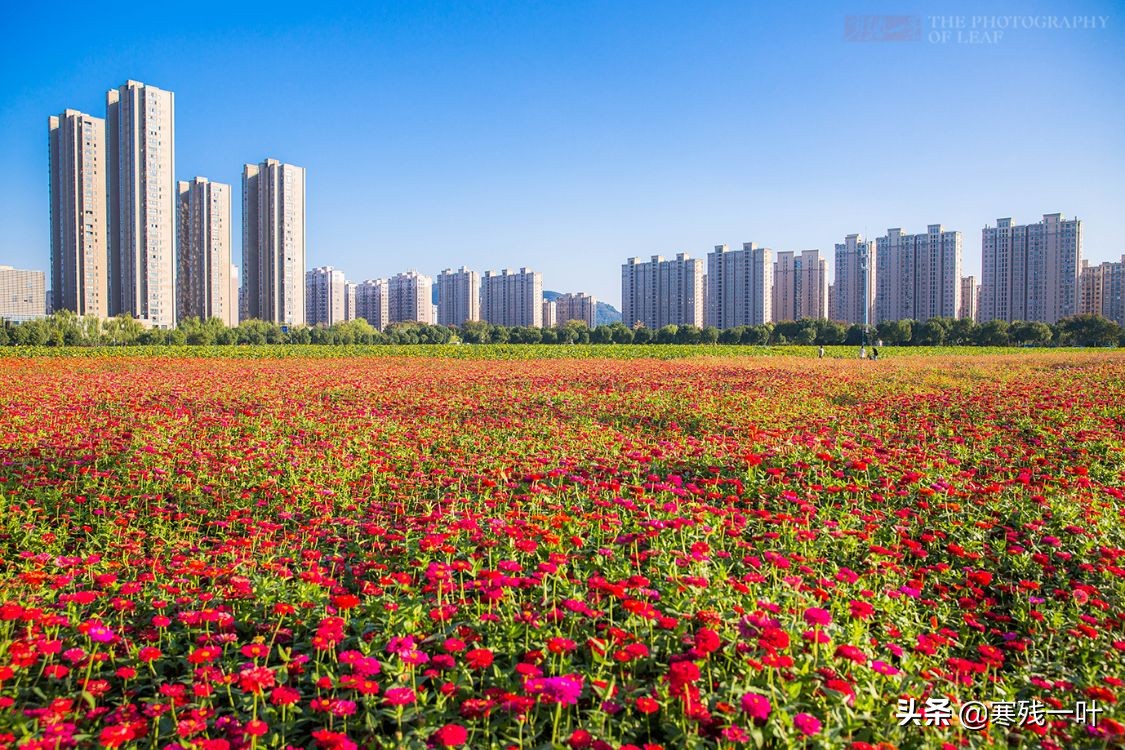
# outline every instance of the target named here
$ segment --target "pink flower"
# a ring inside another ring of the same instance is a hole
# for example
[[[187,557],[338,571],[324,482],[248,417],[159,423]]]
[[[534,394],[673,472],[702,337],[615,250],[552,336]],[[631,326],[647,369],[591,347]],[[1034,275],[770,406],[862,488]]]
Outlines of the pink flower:
[[[414,691],[410,688],[392,688],[387,690],[384,696],[385,701],[389,704],[395,706],[405,705],[414,703],[416,699]]]
[[[821,730],[822,726],[821,722],[815,717],[806,713],[799,713],[793,718],[794,726],[806,736],[810,736],[816,734]]]
[[[815,626],[827,626],[832,622],[831,615],[827,610],[819,608],[811,607],[805,610],[804,615],[804,620],[809,624]]]
[[[742,696],[741,701],[741,708],[750,718],[756,721],[763,721],[767,720],[772,708],[769,700],[765,696],[751,692]]]

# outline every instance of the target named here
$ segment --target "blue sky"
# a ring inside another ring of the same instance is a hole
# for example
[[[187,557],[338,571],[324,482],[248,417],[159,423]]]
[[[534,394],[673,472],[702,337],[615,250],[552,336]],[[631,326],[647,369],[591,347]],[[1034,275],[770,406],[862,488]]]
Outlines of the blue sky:
[[[413,268],[429,274],[464,264],[480,271],[526,265],[542,272],[546,289],[589,292],[617,305],[620,263],[627,257],[686,252],[700,258],[716,244],[750,241],[778,250],[821,249],[830,259],[833,244],[852,231],[878,237],[891,225],[921,233],[929,222],[964,231],[964,272],[980,273],[980,227],[1006,215],[1025,222],[1055,211],[1084,219],[1084,256],[1094,261],[1120,259],[1125,242],[1125,5],[1108,2],[991,4],[894,2],[781,4],[745,2],[462,2],[194,4],[139,11],[126,4],[5,4],[0,14],[7,41],[0,49],[0,238],[0,264],[48,268],[47,117],[69,107],[104,117],[104,91],[132,78],[176,92],[176,176],[202,176],[235,185],[237,228],[241,165],[272,156],[307,168],[308,265],[332,264],[357,281]],[[930,41],[934,15],[963,16],[968,27],[980,16],[1106,16],[1102,29],[1009,29],[993,44]],[[922,37],[914,41],[846,41],[846,16],[918,16]]]

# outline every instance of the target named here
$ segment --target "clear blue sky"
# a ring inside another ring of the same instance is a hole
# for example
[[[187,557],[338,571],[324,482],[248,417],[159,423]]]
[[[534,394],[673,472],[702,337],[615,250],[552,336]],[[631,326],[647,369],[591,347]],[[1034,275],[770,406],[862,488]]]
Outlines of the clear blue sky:
[[[480,271],[526,265],[542,272],[547,290],[586,291],[617,305],[620,263],[627,257],[684,251],[701,258],[714,244],[752,241],[781,251],[819,248],[827,254],[850,231],[879,237],[890,225],[916,232],[937,221],[964,232],[965,272],[980,273],[980,227],[1006,215],[1028,222],[1055,211],[1084,219],[1086,258],[1096,261],[1119,259],[1125,246],[1125,5],[1108,2],[994,4],[918,2],[792,4],[747,2],[451,2],[152,5],[139,12],[125,5],[5,3],[0,15],[6,43],[0,47],[0,264],[48,269],[47,116],[71,107],[104,117],[104,91],[132,78],[176,92],[177,177],[203,176],[235,185],[235,263],[240,263],[240,165],[272,156],[307,168],[308,263],[335,265],[356,281],[413,268],[429,274],[463,263]],[[994,44],[931,43],[932,14],[966,16],[1109,16],[1106,28],[1009,30]],[[845,17],[857,15],[920,16],[921,40],[860,43],[845,40]]]

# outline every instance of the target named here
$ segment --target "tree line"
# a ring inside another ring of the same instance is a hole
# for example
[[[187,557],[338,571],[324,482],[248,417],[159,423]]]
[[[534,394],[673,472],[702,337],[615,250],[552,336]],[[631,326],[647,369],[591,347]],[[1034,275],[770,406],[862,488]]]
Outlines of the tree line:
[[[185,318],[176,329],[147,329],[129,315],[103,320],[80,317],[71,311],[60,311],[46,317],[19,323],[0,320],[0,345],[65,346],[318,344],[327,345],[370,344],[444,344],[458,341],[469,344],[642,344],[847,345],[876,344],[903,346],[978,345],[983,346],[1104,346],[1125,345],[1125,330],[1115,322],[1096,315],[1078,315],[1053,323],[995,320],[979,324],[967,319],[935,318],[922,322],[908,320],[883,322],[870,327],[866,334],[863,325],[848,325],[821,319],[808,319],[726,329],[671,325],[656,329],[629,327],[619,322],[590,328],[582,321],[571,321],[558,328],[507,327],[476,321],[453,327],[409,322],[392,324],[381,332],[361,318],[329,326],[284,326],[260,320],[248,320],[229,328],[217,319]]]

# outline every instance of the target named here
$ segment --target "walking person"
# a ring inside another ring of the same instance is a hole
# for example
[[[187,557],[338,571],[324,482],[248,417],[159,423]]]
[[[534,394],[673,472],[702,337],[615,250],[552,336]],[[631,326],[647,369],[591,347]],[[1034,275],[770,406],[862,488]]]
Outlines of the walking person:
[[[862,345],[860,350],[860,354],[859,355],[860,359],[867,359],[867,353],[865,345]]]
[[[823,345],[820,345],[818,351],[818,358],[823,359],[825,355],[825,349]]]
[[[872,359],[873,361],[877,361],[879,356],[877,348],[873,347],[872,352]]]

